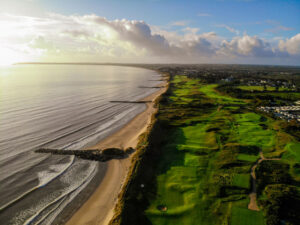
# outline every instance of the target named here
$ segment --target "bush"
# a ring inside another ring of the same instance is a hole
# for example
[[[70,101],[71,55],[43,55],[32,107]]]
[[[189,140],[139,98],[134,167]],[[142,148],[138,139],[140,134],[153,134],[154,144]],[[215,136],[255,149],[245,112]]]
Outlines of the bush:
[[[287,164],[277,161],[262,161],[257,167],[255,173],[256,171],[257,185],[257,190],[260,195],[267,185],[272,184],[281,184],[283,183],[288,184],[292,184],[292,179],[289,173],[289,164]]]
[[[299,224],[300,218],[300,197],[296,187],[294,186],[283,184],[273,184],[266,187],[264,192],[268,199],[260,202],[264,207],[265,212],[267,217],[267,225],[277,225],[282,224],[281,221],[285,221],[285,224]]]

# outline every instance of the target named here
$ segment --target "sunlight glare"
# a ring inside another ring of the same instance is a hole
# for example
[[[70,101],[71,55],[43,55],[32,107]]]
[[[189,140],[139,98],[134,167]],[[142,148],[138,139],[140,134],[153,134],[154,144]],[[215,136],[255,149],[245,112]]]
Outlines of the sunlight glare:
[[[22,57],[16,52],[10,49],[2,47],[0,47],[0,66],[4,66],[11,65],[18,62],[23,61]]]

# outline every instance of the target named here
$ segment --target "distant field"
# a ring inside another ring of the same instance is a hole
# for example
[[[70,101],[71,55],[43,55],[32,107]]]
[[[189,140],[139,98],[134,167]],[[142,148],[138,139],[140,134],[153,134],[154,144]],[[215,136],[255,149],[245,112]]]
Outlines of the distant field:
[[[263,86],[238,86],[236,87],[242,90],[251,91],[263,91],[265,90]],[[276,91],[276,87],[266,86],[266,91]],[[290,89],[289,88],[285,88],[281,87],[277,89],[279,90],[277,91],[290,91]]]

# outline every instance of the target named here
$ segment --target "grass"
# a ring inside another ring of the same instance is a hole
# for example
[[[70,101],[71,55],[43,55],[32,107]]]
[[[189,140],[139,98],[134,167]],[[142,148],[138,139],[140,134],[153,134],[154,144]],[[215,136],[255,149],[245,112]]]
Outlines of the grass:
[[[300,163],[300,143],[290,142],[292,143],[288,143],[285,148],[287,150],[285,154],[284,154],[282,158],[285,159],[295,161],[299,163]]]
[[[265,90],[263,86],[237,86],[237,88],[242,89],[240,90],[253,91],[263,91]],[[267,86],[266,87],[266,91],[276,91],[276,88],[275,87]],[[281,87],[277,90],[280,91],[290,91],[290,89]]]
[[[242,145],[256,146],[260,148],[264,151],[270,151],[275,147],[275,143],[276,137],[274,132],[270,129],[264,129],[264,127],[260,124],[264,124],[261,121],[261,116],[257,114],[253,113],[246,113],[242,114],[237,114],[235,119],[237,124],[238,124],[237,128],[237,132],[236,136],[239,143],[244,144]]]
[[[250,175],[249,173],[247,174],[238,174],[234,175],[232,185],[241,188],[249,189],[250,187]]]
[[[203,85],[202,87],[200,87],[199,91],[203,93],[209,98],[213,99],[218,104],[244,104],[245,102],[241,100],[234,98],[233,98],[229,96],[222,95],[215,90],[215,88],[219,85],[215,84],[211,84],[207,85]]]
[[[223,203],[216,196],[221,188],[218,180],[214,179],[228,179],[229,182],[228,174],[222,170],[218,171],[216,161],[219,156],[218,151],[222,144],[221,136],[227,136],[231,125],[228,110],[217,110],[218,106],[216,105],[214,110],[205,113],[201,112],[189,116],[189,120],[179,119],[185,121],[189,124],[197,118],[197,123],[193,125],[189,125],[177,126],[168,131],[168,142],[162,147],[164,152],[159,163],[158,168],[156,181],[157,191],[155,199],[151,199],[149,207],[145,212],[152,224],[178,224],[182,225],[187,224],[194,224],[194,221],[198,221],[203,224],[220,224],[223,219],[229,218],[230,214],[228,210],[229,204]],[[244,102],[227,96],[222,96],[214,89],[217,85],[204,85],[199,89],[200,84],[198,80],[192,82],[184,77],[175,76],[172,84],[176,87],[169,98],[174,101],[173,104],[180,105],[175,101],[181,101],[183,97],[185,102],[194,101],[192,93],[195,92],[195,87],[208,98],[219,104],[244,104]],[[249,174],[237,174],[233,178],[232,185],[239,188],[248,189],[250,184],[250,178]],[[232,196],[226,196],[241,199],[247,196],[241,191],[235,192]],[[218,218],[212,213],[207,213],[211,207],[213,211],[225,214]],[[163,212],[158,209],[161,204],[167,207],[167,211]],[[228,193],[232,192],[232,189],[225,192]],[[233,111],[238,108],[232,107]],[[172,124],[177,124],[172,120]]]
[[[283,154],[282,159],[286,161],[286,162],[290,164],[291,172],[293,176],[294,176],[296,180],[300,181],[300,143],[292,142],[290,143],[288,143],[285,147],[286,152]]]
[[[230,223],[232,225],[261,225],[265,224],[265,220],[263,215],[262,212],[253,211],[243,208],[237,207],[233,207],[232,209],[232,213]]]
[[[140,180],[136,181],[137,185],[144,184],[146,188],[130,197],[135,199],[131,206],[145,208],[141,216],[145,215],[148,222],[154,225],[189,225],[196,224],[233,225],[262,225],[266,223],[262,212],[248,210],[250,186],[250,170],[259,157],[259,151],[280,156],[283,152],[283,159],[288,160],[292,159],[294,163],[299,162],[300,158],[298,142],[291,142],[291,137],[287,134],[283,134],[280,128],[276,127],[274,120],[250,111],[244,100],[239,99],[221,94],[216,90],[217,84],[203,84],[199,79],[191,79],[185,76],[174,76],[171,81],[169,93],[159,107],[159,112],[157,118],[159,127],[156,139],[160,139],[159,144],[152,146],[147,159],[150,163],[146,171],[141,171]],[[161,206],[166,207],[166,211],[161,210]],[[127,223],[130,224],[141,224],[139,220],[138,223]],[[150,179],[148,174],[153,174]],[[140,199],[144,199],[139,205]]]
[[[197,155],[202,149],[209,150],[217,146],[214,136],[207,134],[205,125],[198,124],[194,126],[183,127],[175,129],[171,138],[173,141],[172,145],[167,145],[165,151],[170,153],[166,157],[171,154],[179,159],[181,155],[184,160],[173,160],[168,163],[169,159],[165,159],[163,164],[160,168],[161,172],[165,171],[167,165],[167,170],[165,173],[161,173],[157,178],[157,190],[158,196],[152,203],[146,213],[151,220],[153,224],[192,224],[195,220],[199,219],[199,207],[201,193],[206,183],[206,176],[211,172],[208,168],[206,157]],[[158,205],[166,205],[168,209],[166,212],[160,212],[157,208]],[[178,148],[176,151],[174,147]],[[203,203],[201,207],[204,207]]]
[[[293,102],[298,101],[300,98],[300,93],[298,92],[256,92],[252,93],[247,93],[246,96],[249,97],[258,99],[261,101],[265,101],[265,104],[267,104],[270,99],[273,103],[274,103],[279,106],[281,105],[285,105],[288,101],[289,104]]]
[[[255,155],[244,154],[242,153],[243,154],[238,154],[237,159],[241,161],[245,161],[254,163],[255,162],[259,159],[259,156]]]

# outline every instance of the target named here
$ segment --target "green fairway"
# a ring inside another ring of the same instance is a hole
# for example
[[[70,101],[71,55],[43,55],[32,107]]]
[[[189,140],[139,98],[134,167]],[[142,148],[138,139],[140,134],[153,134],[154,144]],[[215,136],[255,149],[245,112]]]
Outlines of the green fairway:
[[[233,180],[233,186],[239,187],[242,188],[249,189],[250,187],[250,175],[249,173],[247,174],[238,174],[234,175]]]
[[[263,129],[265,128],[260,125],[262,122],[260,121],[261,117],[260,115],[253,113],[246,113],[242,114],[237,114],[235,118],[236,121],[238,125],[237,130],[237,138],[238,142],[244,145],[255,146],[256,146],[260,148],[264,151],[268,151],[273,149],[275,146],[275,134],[272,130],[268,129]]]
[[[290,143],[286,145],[286,148],[287,152],[283,155],[283,159],[287,159],[295,161],[299,163],[300,163],[300,143]]]
[[[200,89],[199,88],[200,92],[205,93],[206,96],[210,98],[215,100],[217,104],[244,104],[244,101],[242,101],[238,99],[230,97],[230,96],[221,95],[214,89],[219,85],[215,84],[212,84],[208,85],[203,85]]]
[[[232,212],[230,224],[233,225],[263,225],[265,224],[265,220],[263,215],[262,212],[253,211],[243,208],[237,207],[233,207],[232,210]]]
[[[197,124],[198,125],[179,128],[174,131],[173,135],[170,137],[173,142],[165,151],[170,153],[166,157],[172,154],[172,158],[174,157],[178,159],[182,156],[184,160],[173,160],[166,164],[169,159],[165,159],[164,164],[160,169],[164,171],[167,164],[169,168],[166,173],[157,176],[158,196],[155,201],[153,201],[146,213],[153,223],[154,224],[193,224],[193,221],[198,220],[206,221],[204,215],[202,219],[198,213],[205,213],[198,210],[201,208],[209,207],[205,201],[201,201],[203,190],[206,185],[206,178],[210,171],[207,164],[207,157],[196,155],[202,151],[217,147],[216,141],[213,135],[208,134],[205,130],[205,125]],[[159,211],[158,206],[160,205],[164,205],[169,209],[165,212]],[[178,146],[176,151],[173,147]],[[211,221],[208,217],[207,221]],[[184,155],[181,154],[184,150]]]
[[[242,161],[255,162],[259,159],[259,156],[255,155],[243,154],[238,154],[237,159]]]
[[[286,152],[283,154],[282,159],[289,163],[291,168],[292,173],[299,182],[300,180],[300,143],[299,143],[294,142],[287,144],[285,148]]]

